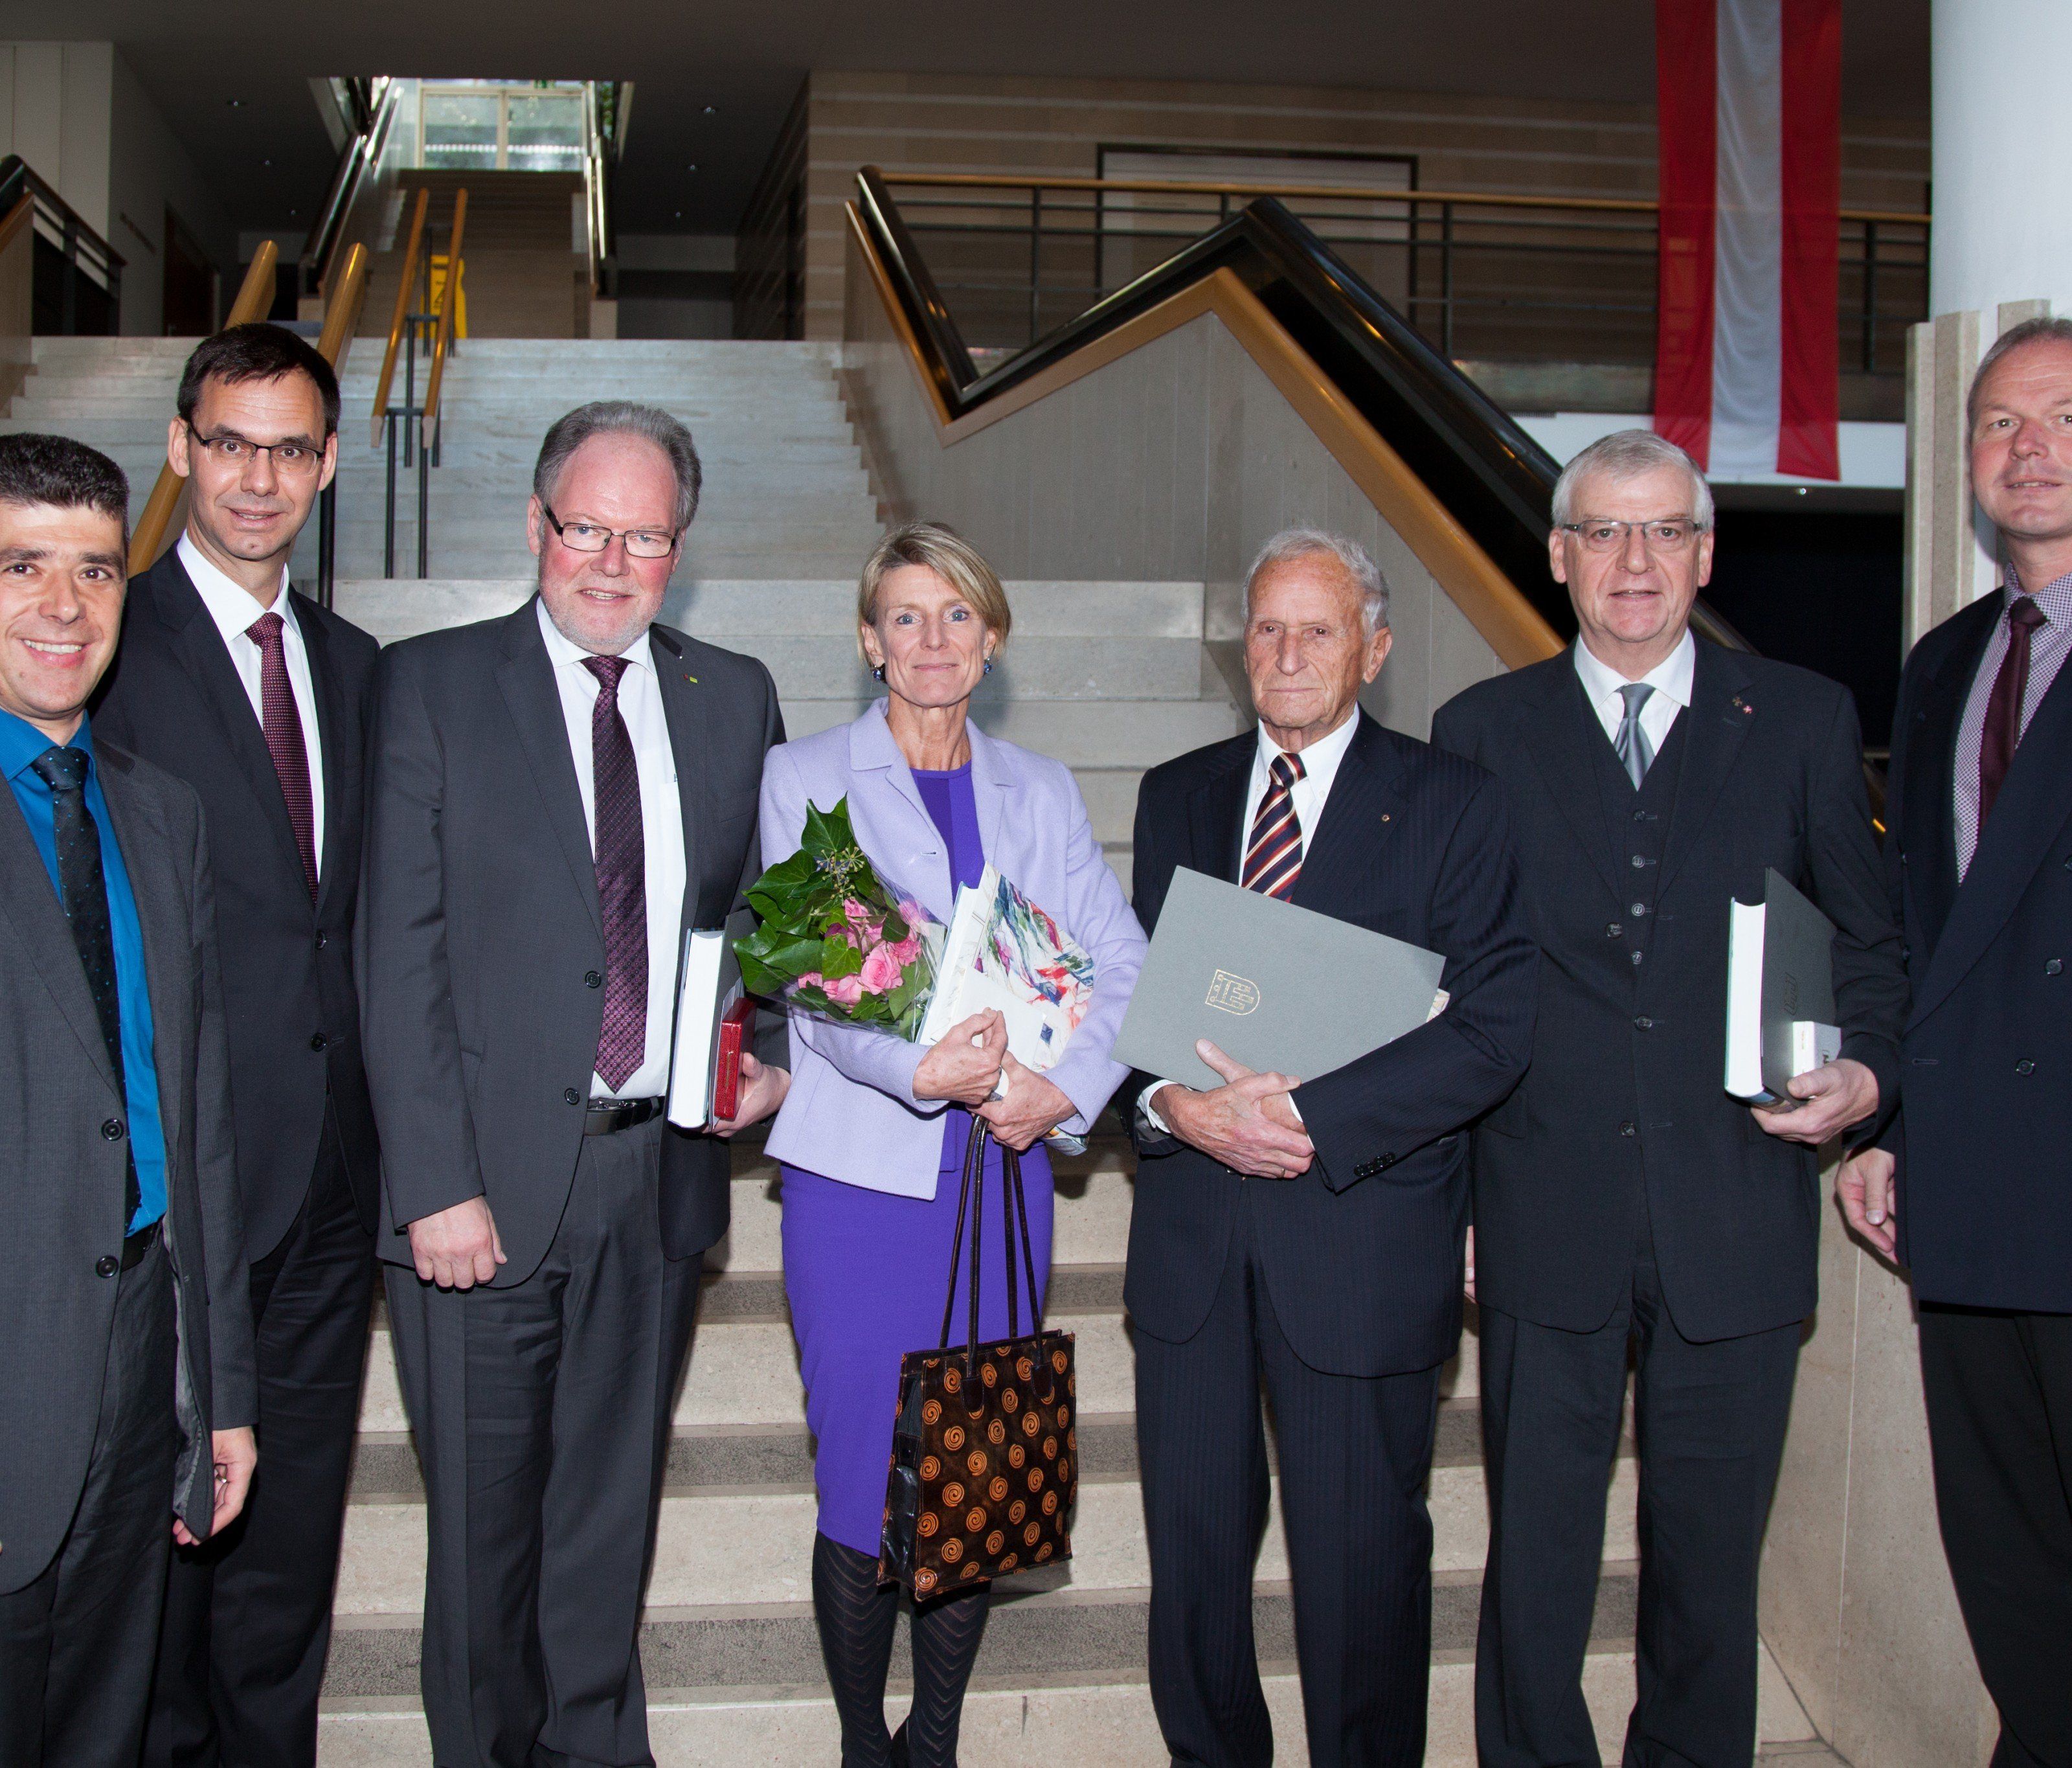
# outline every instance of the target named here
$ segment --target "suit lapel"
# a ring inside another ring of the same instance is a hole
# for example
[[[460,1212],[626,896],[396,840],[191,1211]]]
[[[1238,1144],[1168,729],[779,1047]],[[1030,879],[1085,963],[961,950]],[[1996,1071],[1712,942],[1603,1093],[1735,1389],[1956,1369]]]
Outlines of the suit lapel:
[[[1225,746],[1210,761],[1211,775],[1190,794],[1190,816],[1194,869],[1230,882],[1240,882],[1245,833],[1243,825],[1252,764],[1258,740],[1256,732],[1249,732]]]
[[[1975,628],[1957,643],[1926,687],[1914,730],[1906,734],[1908,784],[1902,812],[1907,825],[1900,833],[1909,862],[1910,886],[1918,892],[1917,904],[1932,939],[1938,942],[1959,890],[1955,824],[1955,758],[1960,726],[1974,679],[1999,617],[2000,598],[1992,597],[1978,604]]]
[[[153,584],[156,607],[167,629],[171,649],[224,734],[232,753],[283,854],[298,877],[303,871],[285,799],[261,727],[217,627],[175,550],[155,569]],[[326,740],[327,768],[333,745]],[[332,776],[326,771],[327,793]]]
[[[6,789],[5,804],[0,804],[0,915],[13,923],[24,947],[96,1070],[113,1093],[118,1091],[100,1023],[58,894],[10,789]]]
[[[1605,741],[1601,727],[1571,658],[1565,656],[1549,665],[1548,692],[1542,700],[1540,713],[1517,739],[1545,779],[1550,797],[1571,824],[1579,842],[1611,893],[1618,896],[1622,888],[1614,867],[1611,834],[1605,824],[1594,745]]]
[[[194,998],[175,981],[188,977],[194,961],[194,935],[187,907],[187,886],[174,862],[169,831],[154,801],[137,790],[126,759],[98,751],[101,782],[135,902],[142,940],[152,1017],[154,1067],[158,1086],[160,1120],[169,1160],[176,1144],[170,1127],[185,1122],[188,1110],[182,1090],[187,1070],[187,1029],[194,1009]]]
[[[314,698],[314,714],[319,732],[326,814],[323,848],[319,858],[319,908],[326,905],[339,885],[345,831],[356,824],[360,812],[356,795],[347,790],[347,776],[341,764],[345,717],[327,637],[307,602],[296,610],[298,627],[308,658]]]
[[[699,833],[707,815],[707,760],[710,742],[707,701],[684,664],[682,648],[672,635],[651,627],[649,640],[675,763],[680,801],[685,878],[682,926],[693,927],[701,890],[698,856]]]
[[[1009,861],[1022,852],[1022,842],[1011,841],[1007,808],[1017,783],[1006,767],[999,749],[973,723],[967,726],[972,751],[972,781],[982,853],[1012,880],[1016,866]]]
[[[505,654],[497,669],[498,685],[512,719],[520,747],[545,805],[549,822],[561,849],[601,942],[604,935],[594,856],[559,693],[538,623],[535,598],[507,619]]]
[[[1697,643],[1692,703],[1682,717],[1688,720],[1683,764],[1666,843],[1659,888],[1664,893],[1698,843],[1752,726],[1762,713],[1747,693],[1749,679],[1744,667],[1728,651],[1700,639]]]
[[[1911,1022],[1918,1022],[1943,1001],[1984,952],[2005,923],[2071,814],[2064,787],[2068,765],[2072,763],[2072,671],[2061,670],[2017,746],[1994,809],[1984,827],[1971,865],[1956,894],[1914,1003]]]
[[[1402,766],[1374,720],[1360,711],[1354,735],[1332,783],[1313,838],[1306,843],[1302,865],[1290,898],[1297,906],[1323,907],[1351,898],[1353,876],[1379,863],[1383,836],[1398,801],[1394,788]]]

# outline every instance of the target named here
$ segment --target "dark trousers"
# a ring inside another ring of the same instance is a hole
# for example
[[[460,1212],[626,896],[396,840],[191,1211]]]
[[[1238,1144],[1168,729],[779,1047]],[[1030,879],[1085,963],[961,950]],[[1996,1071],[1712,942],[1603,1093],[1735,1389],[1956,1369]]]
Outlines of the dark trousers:
[[[367,1346],[374,1274],[372,1241],[359,1221],[335,1124],[328,1112],[305,1203],[282,1243],[250,1267],[258,1384],[260,1462],[244,1514],[222,1536],[173,1554],[144,1760],[150,1768],[227,1763],[236,1768],[311,1768],[316,1758],[318,1703],[331,1632],[331,1608]]]
[[[1174,1762],[1216,1768],[1260,1768],[1272,1760],[1272,1737],[1254,1647],[1252,1594],[1254,1558],[1267,1519],[1271,1492],[1260,1412],[1261,1376],[1273,1411],[1309,1756],[1314,1768],[1412,1768],[1424,1758],[1429,1659],[1432,1529],[1424,1493],[1437,1428],[1437,1370],[1368,1379],[1322,1373],[1302,1363],[1281,1333],[1260,1266],[1249,1202],[1240,1207],[1219,1292],[1202,1328],[1181,1344],[1136,1332],[1137,1425],[1151,1568],[1149,1673],[1155,1709]]]
[[[143,1731],[155,1647],[158,1603],[171,1543],[172,1506],[179,1437],[175,1412],[176,1312],[170,1264],[162,1240],[119,1281],[95,1437],[77,1513],[51,1564],[25,1587],[0,1597],[0,1768],[134,1768]]]
[[[513,1287],[448,1293],[421,1282],[409,1267],[388,1266],[386,1289],[404,1396],[421,1459],[428,1496],[429,1548],[421,1675],[427,1722],[439,1768],[530,1768],[532,1764],[651,1764],[638,1640],[643,1584],[652,1554],[675,1388],[692,1330],[701,1261],[663,1256],[657,1215],[660,1120],[585,1142],[558,1234],[538,1271]]]
[[[1920,1347],[1940,1528],[1957,1593],[1984,1680],[1999,1709],[2002,1728],[1992,1768],[2072,1768],[2072,1316],[1966,1310],[1923,1303],[1919,1309]]]
[[[1802,1333],[1799,1324],[1708,1343],[1685,1339],[1669,1314],[1644,1225],[1630,1295],[1602,1328],[1584,1334],[1547,1327],[1482,1307],[1480,1355],[1485,1470],[1493,1525],[1485,1570],[1476,1663],[1477,1741],[1482,1768],[1596,1768],[1601,1759],[1581,1684],[1601,1570],[1608,1485],[1619,1440],[1630,1343],[1635,1359],[1641,1569],[1635,1643],[1638,1692],[1624,1747],[1626,1768],[1747,1768],[1757,1744],[1757,1592],[1760,1548],[1779,1468]]]

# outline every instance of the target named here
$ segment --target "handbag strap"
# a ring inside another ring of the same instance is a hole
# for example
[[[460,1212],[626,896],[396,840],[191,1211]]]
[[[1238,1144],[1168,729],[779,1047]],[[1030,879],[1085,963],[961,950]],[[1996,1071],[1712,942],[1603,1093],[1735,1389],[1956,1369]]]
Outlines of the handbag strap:
[[[1015,1150],[993,1142],[989,1124],[974,1116],[964,1154],[957,1215],[939,1349],[948,1349],[958,1279],[968,1218],[971,1253],[968,1278],[966,1374],[969,1379],[976,1370],[980,1301],[980,1236],[982,1230],[985,1156],[988,1146],[1001,1146],[1005,1264],[1008,1296],[1009,1338],[1020,1338],[1015,1242],[1018,1226],[1022,1271],[1027,1284],[1032,1335],[1041,1336],[1042,1323],[1019,1156]]]

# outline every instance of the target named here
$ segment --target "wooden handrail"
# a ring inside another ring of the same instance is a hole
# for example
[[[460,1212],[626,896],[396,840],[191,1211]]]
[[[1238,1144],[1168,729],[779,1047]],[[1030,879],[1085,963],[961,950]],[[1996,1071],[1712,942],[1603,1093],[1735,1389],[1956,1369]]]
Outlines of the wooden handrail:
[[[938,444],[952,446],[1207,314],[1214,314],[1424,566],[1507,668],[1557,656],[1563,641],[1486,552],[1244,282],[1223,267],[1028,380],[961,416],[952,409],[927,366],[926,355],[854,201],[845,205],[849,247],[860,258],[878,301],[928,406]]]
[[[365,245],[356,241],[350,247],[335,294],[327,300],[326,316],[317,347],[319,354],[341,376],[356,328],[367,290],[369,257]]]
[[[463,187],[456,191],[454,220],[448,244],[446,273],[442,291],[436,326],[434,356],[426,392],[419,446],[430,446],[436,437],[439,420],[439,398],[458,311],[458,294],[463,268],[462,243],[469,193]]]
[[[378,376],[371,421],[371,442],[377,446],[380,443],[397,355],[404,340],[411,293],[414,285],[424,232],[430,194],[429,187],[419,186],[382,365]]]
[[[129,557],[129,574],[134,576],[153,565],[179,524],[179,518],[187,487],[186,479],[174,472],[169,460],[162,467],[132,536]],[[269,239],[261,243],[224,323],[224,329],[263,319],[271,310],[276,295],[277,244]]]
[[[34,193],[26,192],[0,221],[0,252],[4,252],[18,236],[22,229],[33,224],[35,201]]]
[[[1653,214],[1659,206],[1654,201],[1636,199],[1547,196],[1518,194],[1255,183],[1230,183],[1002,175],[880,172],[886,183],[893,186],[944,188],[1050,190],[1102,192],[1388,201],[1508,208]],[[1844,208],[1839,218],[1849,221],[1930,225],[1929,213]]]

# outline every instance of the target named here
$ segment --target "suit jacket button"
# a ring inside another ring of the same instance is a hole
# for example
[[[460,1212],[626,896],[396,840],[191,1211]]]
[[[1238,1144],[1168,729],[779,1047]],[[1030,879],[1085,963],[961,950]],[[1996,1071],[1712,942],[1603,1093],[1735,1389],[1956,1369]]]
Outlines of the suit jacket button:
[[[1637,1133],[1637,1127],[1632,1121],[1625,1121],[1619,1125],[1618,1133],[1623,1137],[1634,1137]]]
[[[2018,1061],[2015,1065],[2015,1071],[2017,1075],[2026,1077],[2033,1074],[2036,1065],[2032,1059],[2025,1059]]]
[[[1622,923],[1607,923],[1605,929],[1606,937],[1615,940],[1622,936],[1623,929]]]
[[[2046,976],[2056,976],[2062,972],[2063,967],[2062,960],[2054,958],[2046,961],[2044,969]]]
[[[104,1139],[111,1143],[121,1141],[125,1135],[125,1127],[121,1119],[111,1118],[104,1122],[101,1128],[101,1133]]]
[[[583,979],[586,987],[594,989],[602,986],[604,979],[601,972],[594,969],[586,972]]]
[[[113,1255],[104,1255],[96,1263],[95,1268],[97,1274],[103,1279],[115,1277],[119,1268],[119,1260]]]
[[[1632,1022],[1635,1029],[1645,1030],[1652,1029],[1655,1022],[1651,1017],[1642,1015],[1634,1017]]]
[[[573,1106],[580,1102],[580,1096],[575,1088],[565,1088],[562,1096],[565,1104]]]
[[[310,1040],[310,1048],[314,1051],[321,1053],[327,1048],[328,1041],[325,1034],[320,1031],[312,1034]]]
[[[319,929],[314,935],[314,943],[316,949],[321,951],[327,948],[328,941],[327,932]]]

